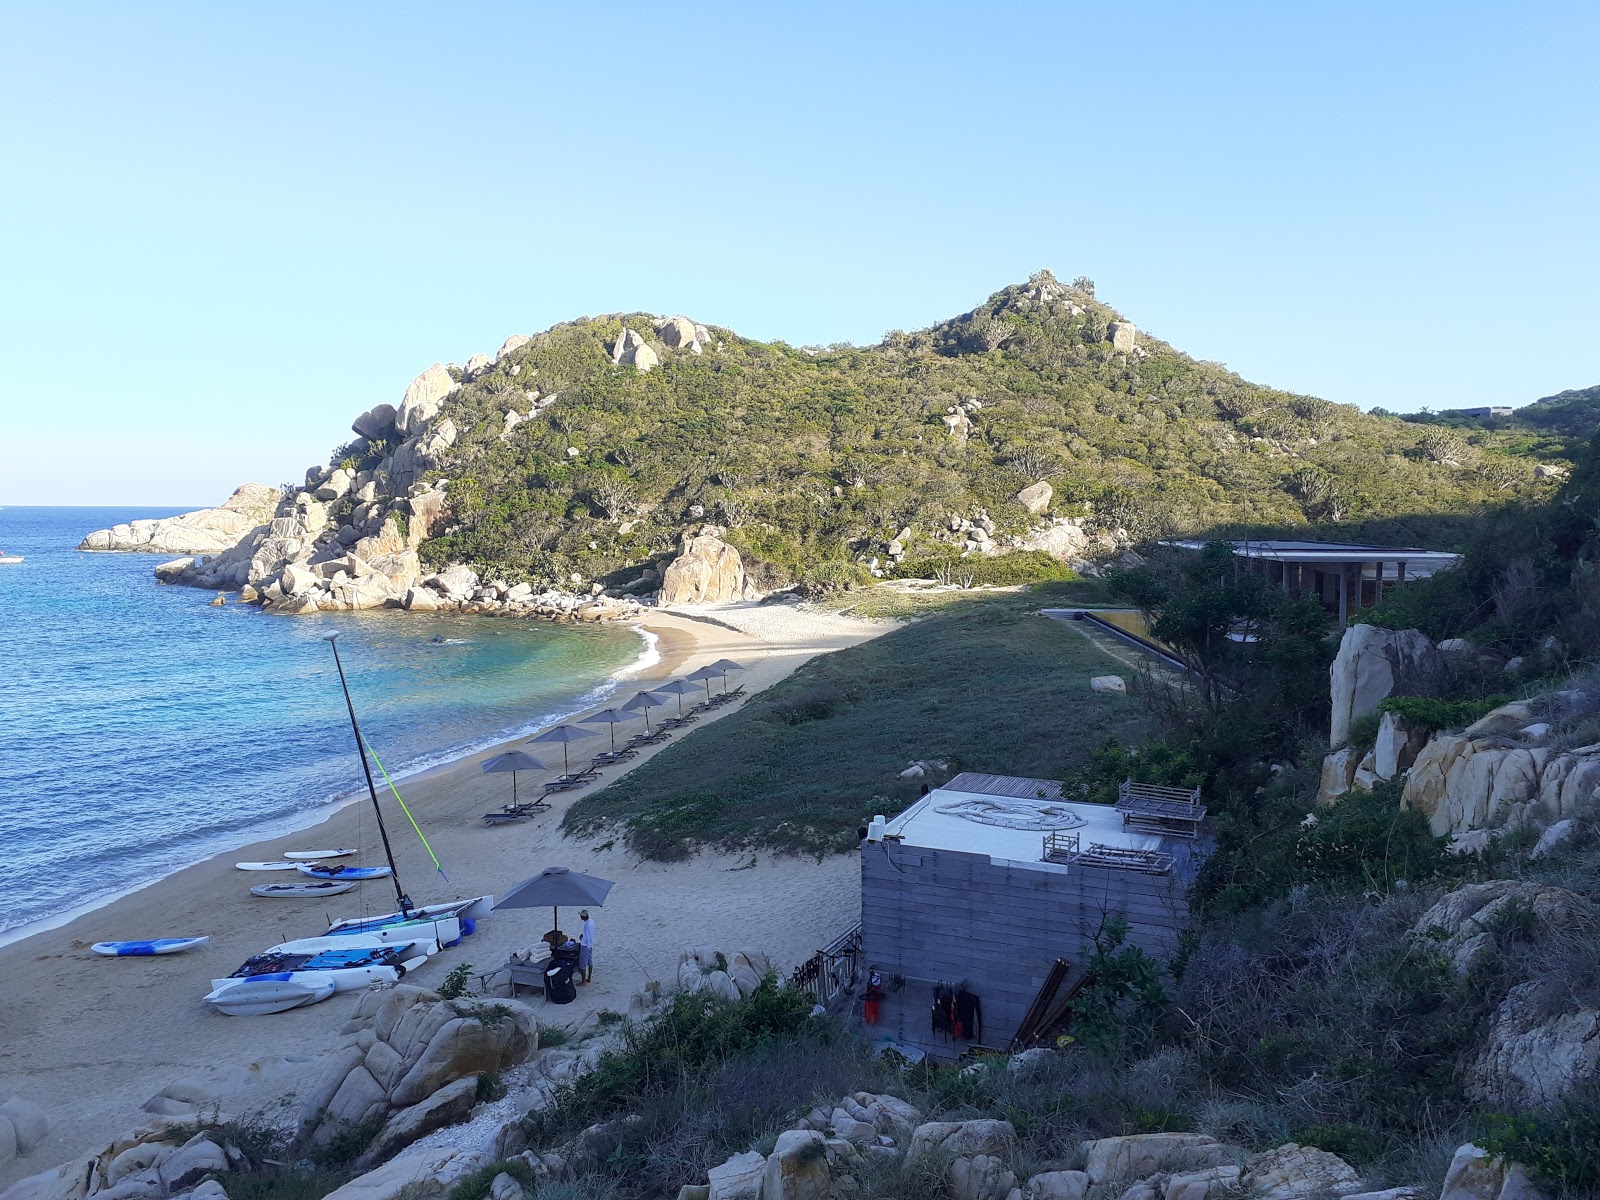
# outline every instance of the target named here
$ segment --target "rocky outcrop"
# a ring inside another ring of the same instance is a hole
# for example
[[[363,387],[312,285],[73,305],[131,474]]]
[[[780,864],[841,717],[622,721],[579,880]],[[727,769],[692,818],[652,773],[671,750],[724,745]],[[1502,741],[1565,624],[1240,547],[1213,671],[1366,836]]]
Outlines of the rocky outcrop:
[[[459,386],[444,366],[436,362],[408,385],[396,414],[395,426],[401,437],[410,437],[418,433],[439,414],[445,399]]]
[[[24,1099],[14,1097],[0,1104],[0,1169],[18,1159],[29,1155],[43,1143],[49,1134],[49,1121],[38,1105]]]
[[[1086,530],[1082,519],[1057,517],[1045,524],[1036,525],[1015,541],[1014,548],[1024,550],[1041,550],[1064,563],[1073,564],[1084,563],[1094,552],[1113,549],[1115,544],[1111,539],[1095,537]]]
[[[1496,1011],[1483,1050],[1467,1071],[1467,1093],[1481,1102],[1502,1109],[1528,1109],[1550,1105],[1580,1085],[1600,1079],[1600,1011],[1588,1006],[1550,1016],[1544,1007],[1544,982],[1536,979],[1513,988]]]
[[[712,946],[685,947],[680,953],[678,980],[680,990],[687,992],[704,991],[732,1001],[755,991],[766,977],[774,973],[775,968],[770,958],[759,951],[747,950],[725,953]]]
[[[1092,1183],[1135,1179],[1158,1173],[1183,1172],[1220,1166],[1228,1161],[1228,1149],[1212,1137],[1191,1133],[1154,1133],[1105,1138],[1083,1143],[1081,1148],[1085,1161],[1084,1170]]]
[[[664,569],[656,603],[663,606],[726,603],[748,598],[750,591],[738,550],[721,540],[716,527],[705,527],[697,534],[683,533],[679,555]]]
[[[660,365],[660,357],[635,330],[624,328],[613,345],[612,359],[613,365],[623,365],[632,366],[641,373],[646,373]]]
[[[1421,725],[1391,712],[1385,712],[1381,718],[1373,750],[1374,761],[1373,770],[1377,778],[1386,781],[1410,769],[1429,738],[1428,730]]]
[[[1476,1145],[1469,1143],[1458,1148],[1446,1173],[1439,1200],[1540,1200],[1543,1194],[1530,1184],[1526,1171],[1522,1166],[1491,1155]]]
[[[1029,512],[1036,515],[1045,512],[1050,506],[1053,496],[1053,487],[1046,481],[1039,481],[1020,490],[1016,495],[1016,500]]]
[[[709,334],[705,327],[698,325],[687,317],[680,315],[655,321],[655,329],[663,344],[670,348],[683,350],[698,355],[702,353],[702,346],[709,343]]]
[[[344,1031],[351,1039],[345,1048],[332,1056],[323,1074],[303,1099],[296,1141],[299,1146],[318,1144],[355,1125],[382,1118],[388,1153],[407,1143],[406,1133],[419,1136],[459,1109],[467,1088],[457,1087],[442,1102],[434,1098],[446,1089],[472,1078],[483,1072],[497,1073],[521,1061],[537,1043],[537,1024],[531,1009],[514,1001],[497,1001],[493,1010],[466,1002],[441,1000],[435,992],[402,984],[394,988],[364,993]]]
[[[1106,339],[1112,346],[1115,351],[1127,353],[1134,351],[1137,346],[1137,328],[1134,324],[1127,322],[1112,322],[1107,325]]]
[[[1358,751],[1353,747],[1346,746],[1334,751],[1324,757],[1317,796],[1317,804],[1322,805],[1333,803],[1348,792],[1353,785],[1358,764]]]
[[[406,1200],[443,1200],[459,1180],[485,1165],[484,1156],[450,1147],[412,1151],[398,1156],[382,1166],[359,1176],[331,1192],[324,1200]]]
[[[1388,696],[1426,695],[1434,691],[1443,678],[1444,666],[1440,654],[1427,637],[1417,630],[1391,630],[1360,624],[1347,628],[1330,672],[1332,711],[1330,746],[1339,747],[1347,741],[1352,723],[1377,710],[1378,704]]]
[[[281,498],[278,489],[248,482],[236,489],[224,503],[215,508],[198,510],[166,518],[137,520],[87,534],[77,549],[93,551],[131,551],[170,554],[214,554],[232,549],[244,537],[273,518]]]
[[[1522,745],[1519,739],[1499,734],[1436,734],[1419,753],[1406,778],[1401,805],[1423,813],[1436,836],[1458,836],[1474,830],[1531,824],[1545,826],[1563,819],[1586,816],[1594,810],[1596,791],[1600,786],[1600,744],[1557,753],[1545,747]]]

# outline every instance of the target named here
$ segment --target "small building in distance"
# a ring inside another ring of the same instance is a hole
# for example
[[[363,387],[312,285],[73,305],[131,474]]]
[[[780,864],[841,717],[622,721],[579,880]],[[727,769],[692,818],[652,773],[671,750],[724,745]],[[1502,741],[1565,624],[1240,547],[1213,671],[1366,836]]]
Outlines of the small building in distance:
[[[1515,410],[1511,407],[1493,406],[1441,410],[1437,415],[1444,417],[1485,418],[1503,418],[1512,416]]]
[[[1235,555],[1288,595],[1315,597],[1327,609],[1337,615],[1342,629],[1360,609],[1381,604],[1385,588],[1458,566],[1462,556],[1453,553],[1412,548],[1326,542],[1245,539],[1227,542]],[[1184,549],[1201,550],[1209,543],[1198,539],[1183,539],[1164,543]]]
[[[1125,785],[1117,807],[1063,800],[1059,782],[963,772],[888,822],[875,818],[862,845],[862,961],[882,982],[875,1036],[938,1058],[953,1058],[972,1045],[1007,1050],[1046,1028],[1095,953],[1095,938],[1115,916],[1127,920],[1127,943],[1163,960],[1171,957],[1189,917],[1186,894],[1206,845],[1198,793]],[[940,1027],[934,1003],[941,989],[974,997],[981,1007],[981,1027],[955,1031]]]

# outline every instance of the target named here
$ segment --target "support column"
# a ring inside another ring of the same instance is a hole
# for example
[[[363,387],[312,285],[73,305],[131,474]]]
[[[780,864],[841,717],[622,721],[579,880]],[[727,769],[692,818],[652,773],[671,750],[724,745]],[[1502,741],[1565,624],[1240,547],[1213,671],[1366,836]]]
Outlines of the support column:
[[[1397,584],[1402,585],[1406,582],[1407,563],[1406,560],[1400,560],[1397,565],[1398,570],[1397,577]]]
[[[1342,630],[1348,627],[1349,605],[1349,563],[1340,564],[1340,570],[1338,576],[1338,614],[1339,628]]]

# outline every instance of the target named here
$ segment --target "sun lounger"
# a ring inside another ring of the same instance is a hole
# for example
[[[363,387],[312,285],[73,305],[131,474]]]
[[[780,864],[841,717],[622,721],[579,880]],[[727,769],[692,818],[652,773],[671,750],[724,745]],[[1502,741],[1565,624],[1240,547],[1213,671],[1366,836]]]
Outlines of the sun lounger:
[[[619,751],[611,752],[603,752],[595,756],[592,760],[592,767],[600,767],[631,759],[637,756],[637,750],[625,749]]]
[[[592,774],[575,777],[567,777],[549,782],[544,785],[544,796],[547,797],[552,794],[584,787],[598,779],[598,775]]]
[[[659,730],[651,733],[635,735],[627,744],[629,749],[659,744],[668,740],[669,732]]]
[[[679,717],[664,719],[658,724],[665,729],[676,729],[685,727],[696,722],[698,717],[689,714]]]
[[[501,810],[483,814],[483,818],[486,823],[492,825],[510,822],[549,808],[542,801],[503,806]]]

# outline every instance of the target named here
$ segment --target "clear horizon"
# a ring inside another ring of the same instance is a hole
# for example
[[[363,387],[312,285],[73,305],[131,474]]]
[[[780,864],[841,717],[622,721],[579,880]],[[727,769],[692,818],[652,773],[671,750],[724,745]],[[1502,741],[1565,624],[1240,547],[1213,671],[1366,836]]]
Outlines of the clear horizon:
[[[1086,11],[1052,4],[809,6],[801,13],[714,6],[670,22],[653,6],[564,11],[503,4],[328,10],[296,3],[264,10],[78,3],[7,10],[0,147],[13,170],[0,199],[8,296],[0,336],[9,402],[0,504],[159,507],[216,505],[240,482],[281,483],[326,458],[361,410],[397,399],[416,373],[577,316],[619,311],[680,312],[761,340],[864,343],[956,315],[1040,267],[1096,279],[1099,297],[1178,349],[1274,387],[1392,411],[1511,404],[1600,382],[1592,346],[1600,239],[1588,210],[1600,173],[1592,150],[1600,87],[1588,63],[1600,12],[1578,3],[1293,9],[1260,3]]]

